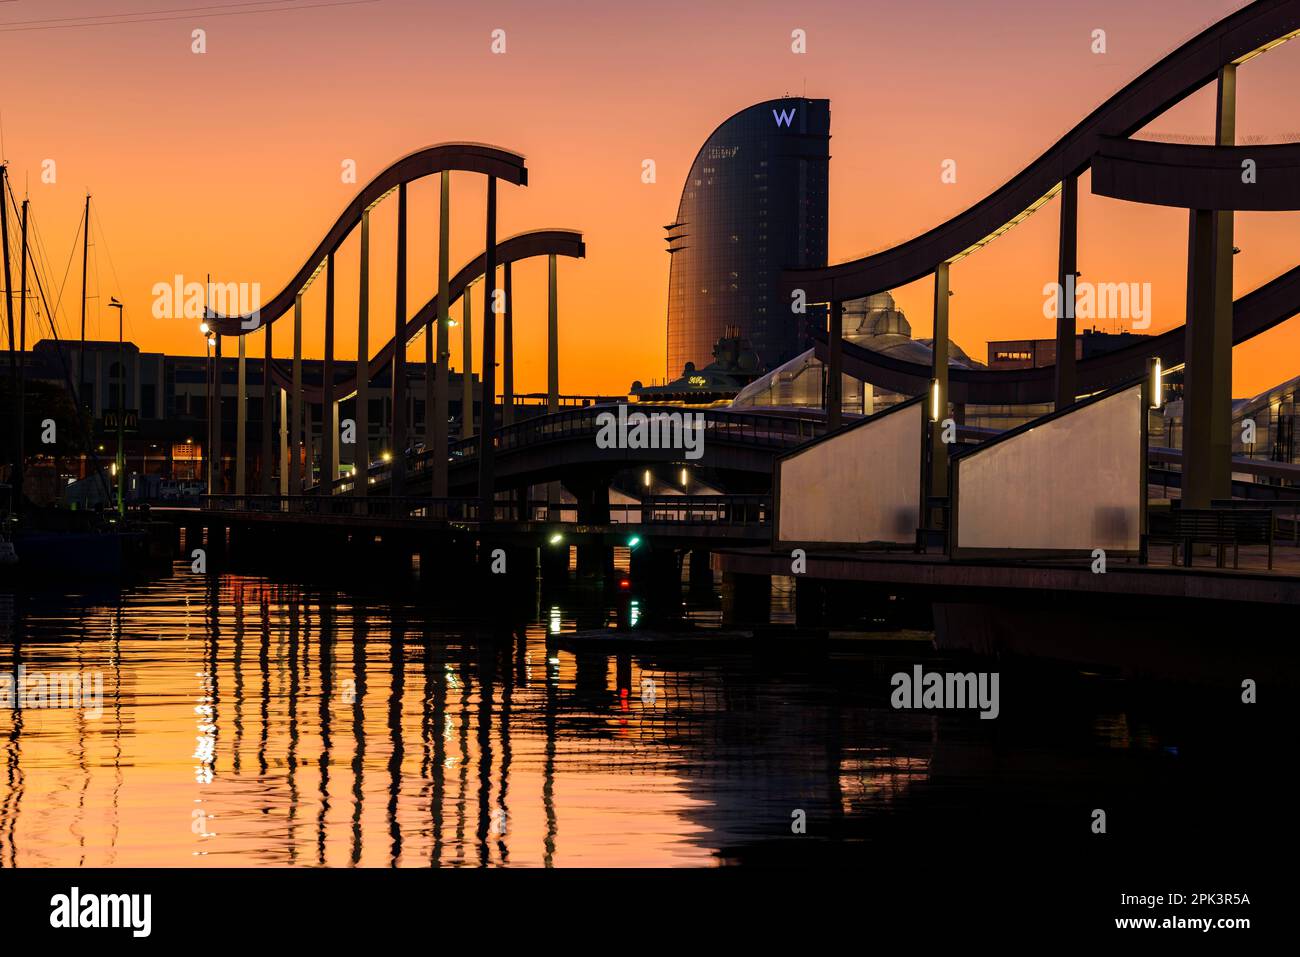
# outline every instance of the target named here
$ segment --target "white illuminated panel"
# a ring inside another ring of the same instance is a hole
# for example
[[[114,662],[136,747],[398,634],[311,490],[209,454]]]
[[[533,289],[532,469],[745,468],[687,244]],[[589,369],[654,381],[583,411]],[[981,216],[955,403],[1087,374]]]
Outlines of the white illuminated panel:
[[[920,402],[848,429],[778,463],[780,496],[777,535],[778,541],[837,544],[914,543],[920,515],[920,468],[925,402]]]
[[[1146,414],[1141,386],[1137,385],[954,460],[956,551],[981,549],[1053,552],[1105,550],[1119,552],[1138,552],[1141,533],[1146,459],[1142,418]]]

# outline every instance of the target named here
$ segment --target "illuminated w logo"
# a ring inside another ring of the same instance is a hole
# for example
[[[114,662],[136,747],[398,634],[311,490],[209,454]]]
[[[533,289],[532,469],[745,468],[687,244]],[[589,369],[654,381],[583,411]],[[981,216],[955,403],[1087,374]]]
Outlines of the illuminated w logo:
[[[793,119],[795,115],[796,109],[792,107],[788,112],[783,111],[779,114],[777,110],[773,109],[773,116],[778,126],[790,127]]]

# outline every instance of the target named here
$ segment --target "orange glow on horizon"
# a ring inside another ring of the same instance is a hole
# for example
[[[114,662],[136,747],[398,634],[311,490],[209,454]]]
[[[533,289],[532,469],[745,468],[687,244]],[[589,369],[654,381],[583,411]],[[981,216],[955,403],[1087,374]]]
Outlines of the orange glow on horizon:
[[[623,395],[631,383],[680,374],[664,368],[668,262],[660,228],[672,219],[689,164],[712,129],[746,105],[786,93],[830,98],[832,113],[830,251],[835,263],[925,232],[998,188],[1103,100],[1193,33],[1242,5],[1228,0],[1202,0],[1141,6],[1104,0],[1080,10],[1013,1],[991,9],[941,0],[869,11],[842,0],[813,0],[797,10],[774,0],[746,4],[745,16],[680,0],[599,10],[575,3],[544,9],[515,0],[446,17],[421,0],[403,0],[235,16],[210,14],[70,29],[15,29],[14,23],[48,17],[34,0],[19,0],[0,15],[6,55],[4,148],[16,194],[29,196],[64,337],[77,335],[81,248],[74,241],[87,189],[97,223],[90,259],[89,337],[116,337],[110,294],[126,303],[127,336],[147,350],[200,355],[204,349],[194,321],[152,319],[153,285],[184,280],[258,283],[265,302],[285,284],[361,185],[397,157],[435,141],[464,140],[498,144],[528,157],[528,187],[499,186],[499,236],[558,225],[583,231],[588,258],[559,261],[561,390]],[[1041,288],[1056,278],[1057,199],[952,268],[952,340],[981,360],[988,340],[1053,336]],[[1187,213],[1093,198],[1086,174],[1079,186],[1079,262],[1084,281],[1152,283],[1152,334],[1184,322]],[[1290,93],[1300,85],[1300,44],[1288,43],[1248,60],[1238,75],[1238,142],[1284,138],[1298,128]],[[1237,216],[1236,296],[1299,264],[1298,213],[1244,213]],[[546,263],[535,259],[515,267],[516,393],[546,388]],[[1233,395],[1250,396],[1299,373],[1300,323],[1293,320],[1235,350]],[[436,291],[438,180],[433,176],[410,187],[410,311]],[[390,196],[372,213],[371,344],[376,350],[393,332],[395,203]],[[483,177],[452,174],[452,271],[483,248]],[[354,357],[358,237],[353,233],[337,254],[337,357]],[[1148,131],[1208,135],[1213,125],[1213,90],[1208,87],[1155,121]],[[932,291],[927,279],[894,291],[917,336],[928,336]],[[306,294],[305,353],[322,353],[323,281]],[[1098,25],[1108,31],[1109,53],[1091,54],[1088,37]],[[80,0],[60,8],[60,16],[103,12],[102,5]],[[130,9],[174,10],[174,0],[138,0]],[[484,312],[481,283],[472,299],[476,339]],[[289,323],[276,329],[276,354],[289,354]],[[206,29],[207,53],[191,53],[191,31]],[[807,54],[790,52],[795,27],[807,31]],[[942,183],[939,169],[946,158],[957,163],[957,182]],[[491,53],[491,31],[506,30],[507,53]],[[459,330],[451,330],[452,368],[461,369]],[[645,158],[656,160],[656,183],[640,181]],[[346,160],[355,160],[357,184],[341,181]],[[56,182],[41,181],[45,160],[56,162]],[[414,361],[425,356],[422,337],[409,347]],[[29,343],[49,335],[29,328]],[[261,355],[260,332],[248,352]]]

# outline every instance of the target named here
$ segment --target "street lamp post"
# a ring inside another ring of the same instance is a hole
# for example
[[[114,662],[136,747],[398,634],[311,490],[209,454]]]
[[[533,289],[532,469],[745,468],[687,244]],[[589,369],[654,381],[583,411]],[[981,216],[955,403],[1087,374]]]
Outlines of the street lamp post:
[[[108,304],[119,312],[119,346],[118,353],[119,383],[117,407],[117,448],[116,457],[117,479],[117,505],[119,516],[124,517],[125,513],[124,493],[125,471],[124,423],[125,411],[125,389],[126,369],[124,361],[123,338],[123,304],[113,296]]]

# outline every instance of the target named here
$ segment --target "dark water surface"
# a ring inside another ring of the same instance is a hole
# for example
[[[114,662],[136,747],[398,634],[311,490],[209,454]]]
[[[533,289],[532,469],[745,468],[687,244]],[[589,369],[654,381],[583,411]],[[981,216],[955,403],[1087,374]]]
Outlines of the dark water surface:
[[[0,866],[502,866],[788,864],[879,864],[898,853],[977,869],[993,855],[1045,860],[1111,843],[1131,862],[1147,855],[1216,854],[1267,841],[1281,832],[1282,754],[1292,753],[1290,733],[1233,691],[1159,688],[1068,670],[942,660],[923,640],[751,641],[628,651],[548,640],[617,617],[617,599],[539,598],[520,628],[487,625],[410,598],[370,598],[231,575],[212,579],[181,575],[120,591],[66,595],[0,593],[0,671],[49,678],[56,672],[102,682],[102,706],[0,708]],[[919,661],[928,668],[997,669],[1001,674],[1001,715],[899,711],[890,707],[890,675]],[[1095,808],[1107,809],[1108,835],[1090,833]],[[707,627],[718,615],[705,607],[692,615]]]

